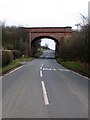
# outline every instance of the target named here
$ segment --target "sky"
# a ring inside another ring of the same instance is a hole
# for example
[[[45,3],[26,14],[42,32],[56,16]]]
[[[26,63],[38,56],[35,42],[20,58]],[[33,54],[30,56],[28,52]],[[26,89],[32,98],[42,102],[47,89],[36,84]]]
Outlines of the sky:
[[[89,19],[88,19],[90,23],[90,1],[89,0],[88,7],[88,17]]]
[[[87,17],[88,15],[88,4],[89,0],[0,0],[0,21],[5,21],[6,25],[12,25],[28,27],[61,27],[70,26],[74,29],[76,29],[75,23],[76,24],[81,22],[81,20],[80,13]]]
[[[44,38],[42,39],[41,40],[41,46],[45,46],[43,45],[48,44],[48,47],[53,50],[55,50],[55,46],[56,44],[53,40],[45,38]]]

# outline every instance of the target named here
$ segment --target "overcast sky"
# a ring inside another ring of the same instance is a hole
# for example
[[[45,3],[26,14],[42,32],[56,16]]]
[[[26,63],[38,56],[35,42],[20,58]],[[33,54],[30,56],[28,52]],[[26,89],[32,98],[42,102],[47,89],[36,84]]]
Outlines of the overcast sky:
[[[75,24],[79,23],[81,19],[80,17],[80,13],[84,15],[84,16],[88,16],[88,4],[89,0],[0,0],[0,20],[2,21],[6,21],[6,24],[9,25],[15,25],[31,27],[55,27],[66,26],[70,26],[74,29],[76,28]]]
[[[55,26],[53,27],[68,26],[72,26],[74,29],[76,22],[77,24],[80,20],[80,13],[86,16],[88,15],[88,1],[90,0],[0,0],[0,18],[1,20],[5,20],[8,25],[19,25],[35,27],[39,27],[41,26],[45,27],[50,26],[50,27]]]

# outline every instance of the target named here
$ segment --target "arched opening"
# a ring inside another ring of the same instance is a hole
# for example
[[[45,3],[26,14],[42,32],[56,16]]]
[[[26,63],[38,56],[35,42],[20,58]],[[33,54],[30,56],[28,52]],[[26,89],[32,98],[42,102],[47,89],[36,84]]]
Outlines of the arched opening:
[[[40,37],[36,37],[36,38],[32,40],[31,44],[31,48],[32,56],[38,58],[49,58],[50,59],[55,58],[56,54],[57,53],[58,53],[59,44],[57,40],[57,39],[54,38],[50,36],[38,36]]]
[[[47,38],[42,38],[41,41],[41,46],[44,47],[48,48],[52,50],[55,50],[56,42],[54,40]]]

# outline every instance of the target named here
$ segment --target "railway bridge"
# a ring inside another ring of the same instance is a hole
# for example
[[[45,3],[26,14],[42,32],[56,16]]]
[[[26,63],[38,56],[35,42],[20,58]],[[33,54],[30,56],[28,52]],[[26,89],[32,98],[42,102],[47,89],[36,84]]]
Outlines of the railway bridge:
[[[32,27],[34,28],[26,27],[24,28],[25,30],[28,34],[28,41],[29,45],[28,43],[29,47],[29,56],[33,55],[32,54],[32,45],[34,42],[43,38],[49,38],[55,41],[56,43],[56,50],[59,54],[59,51],[60,45],[64,38],[64,37],[71,36],[73,32],[72,27],[68,26],[66,27]]]

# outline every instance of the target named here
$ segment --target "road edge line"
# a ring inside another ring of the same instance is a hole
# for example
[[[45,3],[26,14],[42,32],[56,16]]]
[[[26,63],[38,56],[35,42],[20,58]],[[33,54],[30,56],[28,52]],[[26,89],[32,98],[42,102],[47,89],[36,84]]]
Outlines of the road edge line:
[[[1,78],[0,79],[2,79],[2,78],[7,76],[8,75],[9,75],[14,72],[25,66],[26,65],[22,65],[22,66],[15,68],[17,69],[12,70],[8,73],[4,74],[6,75],[0,76]]]
[[[90,78],[87,77],[76,72],[71,70],[71,69],[68,69],[68,70],[70,70],[72,73],[76,74],[84,78],[90,80]],[[60,64],[55,60],[56,62],[60,67],[63,67],[65,69],[65,67]],[[66,68],[67,69],[67,68]]]

